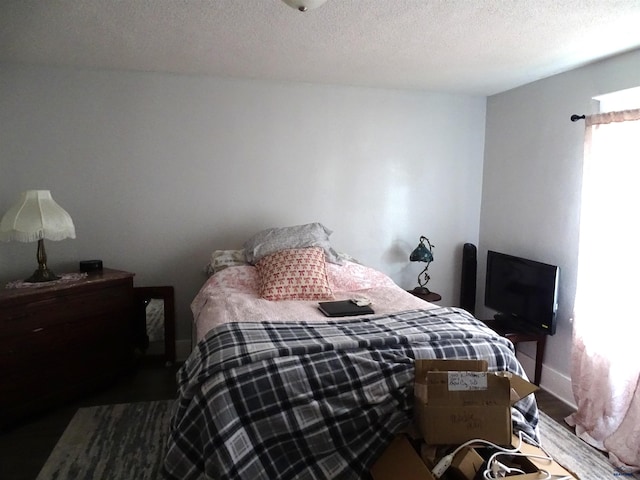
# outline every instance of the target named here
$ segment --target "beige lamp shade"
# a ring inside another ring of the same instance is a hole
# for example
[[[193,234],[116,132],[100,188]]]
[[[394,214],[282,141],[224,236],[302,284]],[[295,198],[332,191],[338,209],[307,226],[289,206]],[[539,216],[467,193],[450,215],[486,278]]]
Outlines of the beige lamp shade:
[[[58,241],[68,238],[75,238],[75,227],[69,214],[53,200],[49,190],[29,190],[22,193],[20,200],[7,211],[0,222],[0,240],[7,241],[32,242],[38,242],[37,254],[38,268],[31,277],[24,281],[28,282],[49,282],[60,278],[47,267],[47,258],[43,239]]]
[[[44,239],[56,241],[76,237],[74,224],[69,214],[54,201],[49,190],[29,190],[22,193],[20,200],[7,211],[0,222],[0,240],[5,241],[33,242]]]

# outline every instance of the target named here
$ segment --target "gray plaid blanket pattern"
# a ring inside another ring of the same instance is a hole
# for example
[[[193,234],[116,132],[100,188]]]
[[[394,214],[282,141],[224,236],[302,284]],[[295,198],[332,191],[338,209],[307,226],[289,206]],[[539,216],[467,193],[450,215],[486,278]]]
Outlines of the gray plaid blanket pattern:
[[[432,310],[414,310],[376,318],[318,322],[267,322],[229,323],[213,329],[197,346],[178,374],[179,394],[172,419],[164,465],[164,476],[171,479],[246,479],[255,480],[294,479],[367,479],[369,468],[395,435],[407,427],[413,416],[414,359],[423,358],[487,359],[490,371],[505,370],[526,377],[509,341],[498,336],[463,309],[440,308]],[[514,428],[537,439],[538,409],[532,394],[512,408]]]

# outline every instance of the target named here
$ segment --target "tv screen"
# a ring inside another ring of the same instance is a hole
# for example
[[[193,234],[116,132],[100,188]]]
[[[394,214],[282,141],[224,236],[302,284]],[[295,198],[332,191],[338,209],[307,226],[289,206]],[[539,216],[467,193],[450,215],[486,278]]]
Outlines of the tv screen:
[[[553,335],[556,328],[557,297],[559,277],[559,267],[523,258],[489,250],[487,256],[487,264],[485,294],[485,306],[498,312],[496,319],[505,322],[519,322],[524,326]]]

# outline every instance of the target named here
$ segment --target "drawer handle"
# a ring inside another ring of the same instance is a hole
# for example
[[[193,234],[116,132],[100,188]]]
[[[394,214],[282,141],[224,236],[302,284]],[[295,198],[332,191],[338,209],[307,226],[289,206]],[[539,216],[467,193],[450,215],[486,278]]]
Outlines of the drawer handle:
[[[37,333],[42,331],[45,329],[42,327],[34,329],[33,328],[32,333]]]

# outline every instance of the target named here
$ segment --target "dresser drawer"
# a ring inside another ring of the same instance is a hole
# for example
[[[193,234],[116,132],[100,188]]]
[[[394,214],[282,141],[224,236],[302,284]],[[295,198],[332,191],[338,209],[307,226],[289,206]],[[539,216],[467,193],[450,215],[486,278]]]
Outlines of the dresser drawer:
[[[55,297],[48,297],[35,300],[24,305],[3,310],[0,314],[0,338],[27,335],[49,329],[55,328],[60,324],[84,321],[98,312],[102,313],[109,312],[117,313],[131,307],[132,297],[132,290],[123,286],[116,285],[108,288],[92,290],[76,295],[71,294]]]
[[[3,380],[0,384],[0,405],[22,398],[29,398],[67,389],[93,378],[100,378],[106,372],[122,369],[123,365],[131,359],[130,326],[126,317],[115,318],[111,315],[99,315],[90,322],[69,323],[58,325],[52,334],[47,334],[46,330],[22,337],[21,344],[0,342],[0,369],[3,373]]]
[[[101,312],[89,318],[85,318],[80,321],[62,322],[52,325],[45,325],[7,337],[0,338],[0,369],[5,354],[16,355],[27,360],[35,356],[46,355],[65,350],[77,350],[79,345],[93,345],[107,340],[116,333],[124,340],[130,341],[132,335],[130,310],[122,309],[117,311],[107,312]]]

